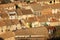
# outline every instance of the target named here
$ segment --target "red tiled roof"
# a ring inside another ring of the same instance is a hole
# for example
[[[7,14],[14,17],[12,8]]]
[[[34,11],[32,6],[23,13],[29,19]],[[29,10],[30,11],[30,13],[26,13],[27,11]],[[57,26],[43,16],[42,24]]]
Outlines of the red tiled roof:
[[[21,9],[17,9],[16,11],[18,16],[22,15]]]
[[[19,20],[18,19],[15,19],[11,20],[11,21],[13,25],[15,24],[19,24]]]
[[[34,28],[22,29],[15,31],[15,35],[45,35],[45,37],[48,37],[48,32],[47,28],[43,27],[39,27],[37,28],[38,27]]]
[[[21,10],[22,14],[22,15],[26,15],[33,14],[33,12],[29,9],[23,9]]]
[[[0,8],[6,8],[15,6],[15,4],[10,3],[8,4],[2,4],[1,3]]]
[[[10,32],[6,32],[2,34],[0,34],[0,37],[4,39],[8,38],[13,37],[15,36],[14,32],[8,31]]]
[[[2,20],[0,20],[0,27],[2,27],[6,25],[6,23]]]

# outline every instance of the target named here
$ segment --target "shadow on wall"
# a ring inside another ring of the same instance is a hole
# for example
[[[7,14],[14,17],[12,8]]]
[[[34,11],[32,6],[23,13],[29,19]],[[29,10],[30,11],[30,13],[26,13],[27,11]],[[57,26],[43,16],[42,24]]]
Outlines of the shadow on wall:
[[[48,40],[60,40],[60,37],[55,37],[57,38],[52,38]]]
[[[5,40],[2,38],[0,38],[0,40]]]

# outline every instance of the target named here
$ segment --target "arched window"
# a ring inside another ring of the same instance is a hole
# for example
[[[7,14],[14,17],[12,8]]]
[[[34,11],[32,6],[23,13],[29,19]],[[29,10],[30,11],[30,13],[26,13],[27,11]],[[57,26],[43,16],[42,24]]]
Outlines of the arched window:
[[[52,3],[52,1],[49,2]]]

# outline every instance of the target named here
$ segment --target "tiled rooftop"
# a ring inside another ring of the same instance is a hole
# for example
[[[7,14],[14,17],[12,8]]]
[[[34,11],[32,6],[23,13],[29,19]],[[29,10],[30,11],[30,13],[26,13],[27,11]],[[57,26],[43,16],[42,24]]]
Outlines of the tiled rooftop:
[[[15,37],[21,35],[31,35],[29,36],[34,35],[41,35],[39,36],[44,35],[46,35],[43,37],[48,38],[47,35],[48,37],[49,31],[48,31],[51,26],[51,29],[52,27],[59,26],[60,24],[60,3],[58,3],[48,4],[48,2],[52,1],[50,0],[36,0],[38,1],[34,0],[33,1],[33,2],[28,3],[24,2],[24,0],[21,2],[18,0],[16,1],[15,1],[11,3],[4,4],[0,4],[0,37],[4,38],[4,39],[8,40],[9,37],[11,40],[13,40],[13,39],[16,40],[14,38]],[[52,29],[52,31],[53,30],[55,29]],[[11,39],[12,36],[13,38]],[[31,1],[33,0],[29,0]],[[49,28],[47,28],[48,26]],[[38,2],[39,2],[39,3],[38,4]],[[43,2],[43,3],[42,4],[42,2]],[[46,2],[46,3],[45,4],[45,2]],[[37,27],[36,28],[36,26],[37,26]],[[38,28],[38,26],[39,26],[39,27]],[[47,27],[46,28],[46,26],[47,26]]]

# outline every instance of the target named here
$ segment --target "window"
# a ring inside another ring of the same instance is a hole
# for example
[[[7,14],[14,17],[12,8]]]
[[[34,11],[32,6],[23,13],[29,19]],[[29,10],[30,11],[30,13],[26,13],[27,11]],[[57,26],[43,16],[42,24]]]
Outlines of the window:
[[[33,14],[40,16],[41,14],[41,12],[37,11]]]
[[[32,27],[39,27],[40,25],[40,23],[38,22],[34,22],[30,25],[32,25]]]
[[[15,19],[17,17],[13,16],[10,16],[10,19]]]
[[[49,2],[52,3],[52,1]]]
[[[10,19],[14,19],[18,16],[16,16],[16,12],[15,11],[13,12],[9,12]]]

